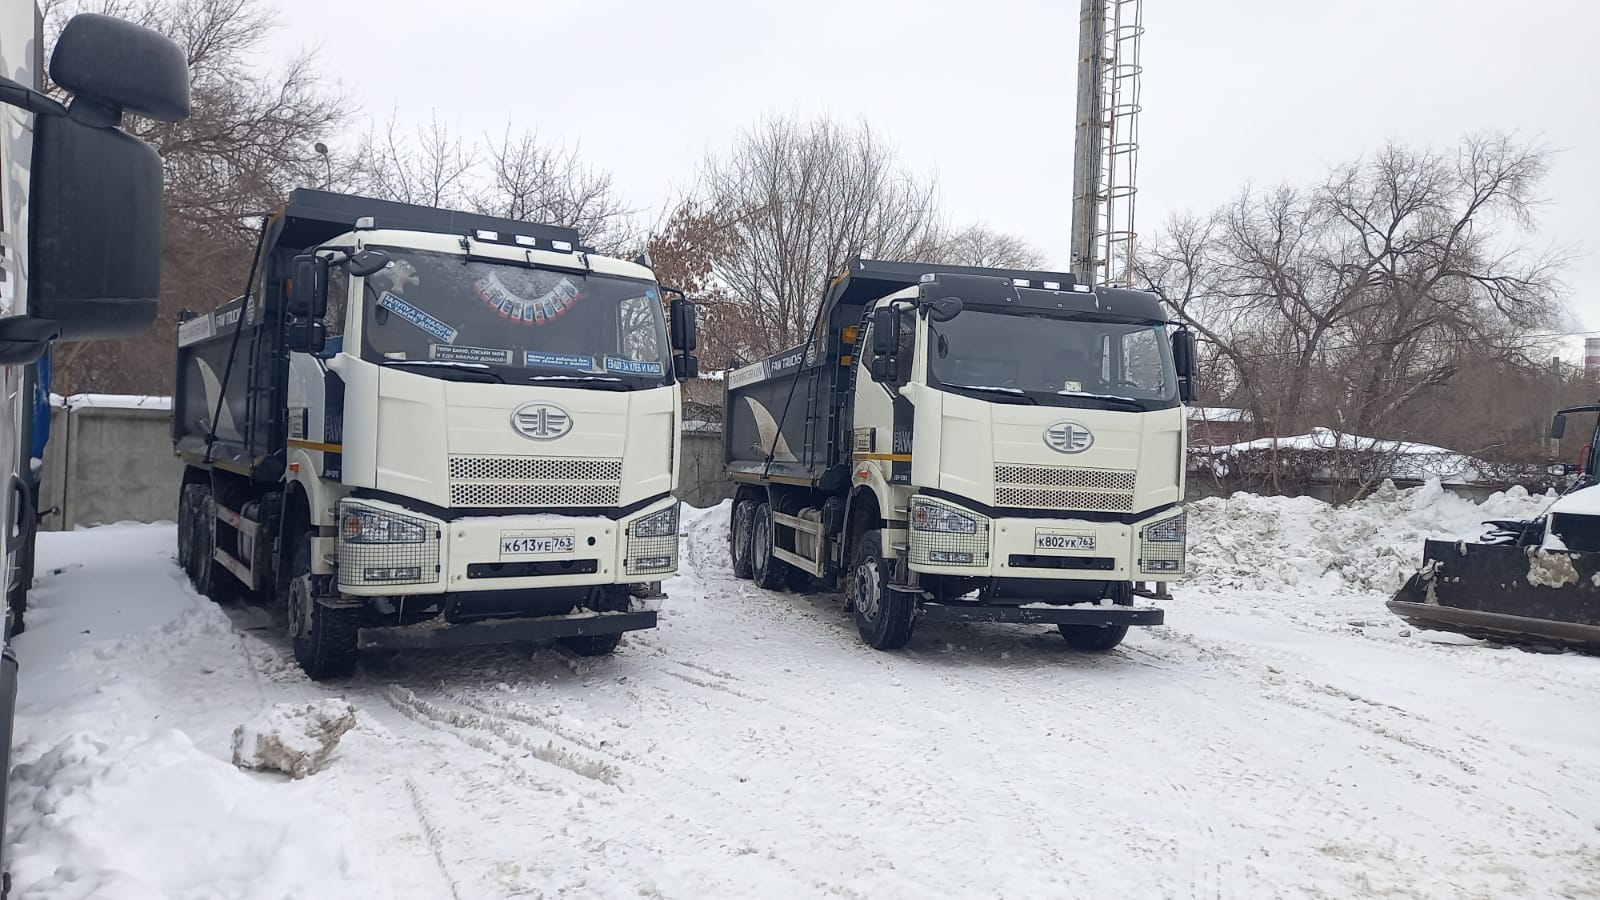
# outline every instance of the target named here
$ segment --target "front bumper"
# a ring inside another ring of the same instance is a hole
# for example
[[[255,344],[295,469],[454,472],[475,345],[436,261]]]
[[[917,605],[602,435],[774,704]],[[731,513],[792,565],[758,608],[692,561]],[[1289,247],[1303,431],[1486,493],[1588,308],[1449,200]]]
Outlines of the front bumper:
[[[1186,514],[1181,510],[1163,510],[1131,524],[1067,518],[988,517],[956,502],[919,495],[911,499],[907,536],[910,568],[919,573],[966,577],[1114,581],[1174,581],[1183,579],[1186,562]]]
[[[669,497],[620,520],[547,514],[466,517],[448,522],[389,502],[366,499],[343,500],[339,508],[340,533],[333,542],[338,563],[336,580],[341,593],[352,596],[406,596],[483,591],[507,591],[660,581],[676,573],[678,556],[678,501]],[[359,516],[382,541],[351,540],[354,528],[347,525],[352,515]],[[522,538],[519,552],[505,552],[506,538]],[[559,549],[549,548],[546,538],[560,541]],[[669,527],[663,527],[662,516],[670,518]]]

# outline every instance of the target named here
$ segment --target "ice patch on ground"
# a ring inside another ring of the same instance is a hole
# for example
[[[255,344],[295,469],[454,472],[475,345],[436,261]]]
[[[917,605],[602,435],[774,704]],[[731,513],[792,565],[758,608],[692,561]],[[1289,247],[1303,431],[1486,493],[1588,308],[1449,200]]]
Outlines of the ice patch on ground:
[[[279,771],[297,779],[320,771],[327,763],[343,735],[356,725],[356,710],[349,702],[340,699],[329,698],[306,704],[281,703],[236,728],[233,734],[233,763],[241,768]]]

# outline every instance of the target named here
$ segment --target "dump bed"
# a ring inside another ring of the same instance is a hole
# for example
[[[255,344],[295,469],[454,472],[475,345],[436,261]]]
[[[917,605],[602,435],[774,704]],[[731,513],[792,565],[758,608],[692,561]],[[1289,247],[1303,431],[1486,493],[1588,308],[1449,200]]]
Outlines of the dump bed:
[[[810,341],[726,373],[724,409],[724,462],[726,475],[736,481],[777,481],[833,490],[846,483],[851,456],[848,402],[858,367],[852,365],[857,335],[864,333],[866,310],[873,301],[916,285],[927,275],[972,275],[1055,283],[1070,290],[1077,280],[1071,274],[855,259],[828,288]],[[909,453],[910,433],[885,436],[880,446],[858,448],[863,452]],[[909,481],[910,465],[894,465],[894,480]]]

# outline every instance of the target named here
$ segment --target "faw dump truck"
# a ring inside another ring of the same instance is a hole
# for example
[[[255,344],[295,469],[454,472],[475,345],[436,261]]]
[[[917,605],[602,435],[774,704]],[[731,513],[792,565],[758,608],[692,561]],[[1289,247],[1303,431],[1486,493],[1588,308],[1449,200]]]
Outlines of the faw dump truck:
[[[241,594],[284,604],[296,660],[313,679],[353,672],[360,649],[555,640],[582,656],[610,653],[624,632],[655,627],[661,580],[677,571],[680,379],[695,376],[693,305],[680,295],[670,305],[671,339],[660,287],[648,266],[594,254],[574,230],[299,188],[265,222],[245,294],[179,325],[173,431],[175,451],[186,464],[178,500],[179,560],[198,589],[221,601]]]
[[[843,591],[864,642],[882,650],[904,646],[918,620],[1053,623],[1073,648],[1106,651],[1120,643],[1130,626],[1161,624],[1165,613],[1136,599],[1167,596],[1167,583],[1182,578],[1185,563],[1184,458],[1187,425],[1182,404],[1193,396],[1194,346],[1191,333],[1170,326],[1156,295],[1113,288],[1088,289],[1069,274],[855,260],[828,288],[809,342],[725,374],[724,455],[726,475],[737,484],[728,535],[734,571],[768,589],[822,585]]]
[[[189,114],[189,77],[182,49],[160,34],[113,17],[86,13],[72,17],[57,36],[48,71],[57,88],[72,95],[65,105],[44,93],[44,45],[41,12],[31,0],[0,0],[0,453],[10,485],[0,493],[0,551],[7,563],[5,648],[0,654],[0,772],[8,772],[18,673],[11,642],[22,629],[31,576],[31,553],[38,522],[30,458],[30,395],[40,361],[58,343],[111,340],[143,334],[155,323],[158,307],[161,268],[163,163],[155,149],[124,130],[125,113],[165,122],[183,121]],[[0,790],[0,834],[5,834],[4,792]],[[9,873],[0,876],[0,896],[10,893]]]

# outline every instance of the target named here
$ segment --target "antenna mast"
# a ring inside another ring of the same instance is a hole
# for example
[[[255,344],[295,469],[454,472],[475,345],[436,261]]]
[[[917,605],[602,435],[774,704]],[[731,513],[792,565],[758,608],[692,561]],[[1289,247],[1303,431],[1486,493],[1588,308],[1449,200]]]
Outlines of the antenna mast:
[[[1141,0],[1082,0],[1081,7],[1071,249],[1072,272],[1087,283],[1132,286],[1135,251],[1134,220],[1137,170],[1140,57],[1140,40],[1143,33]]]

